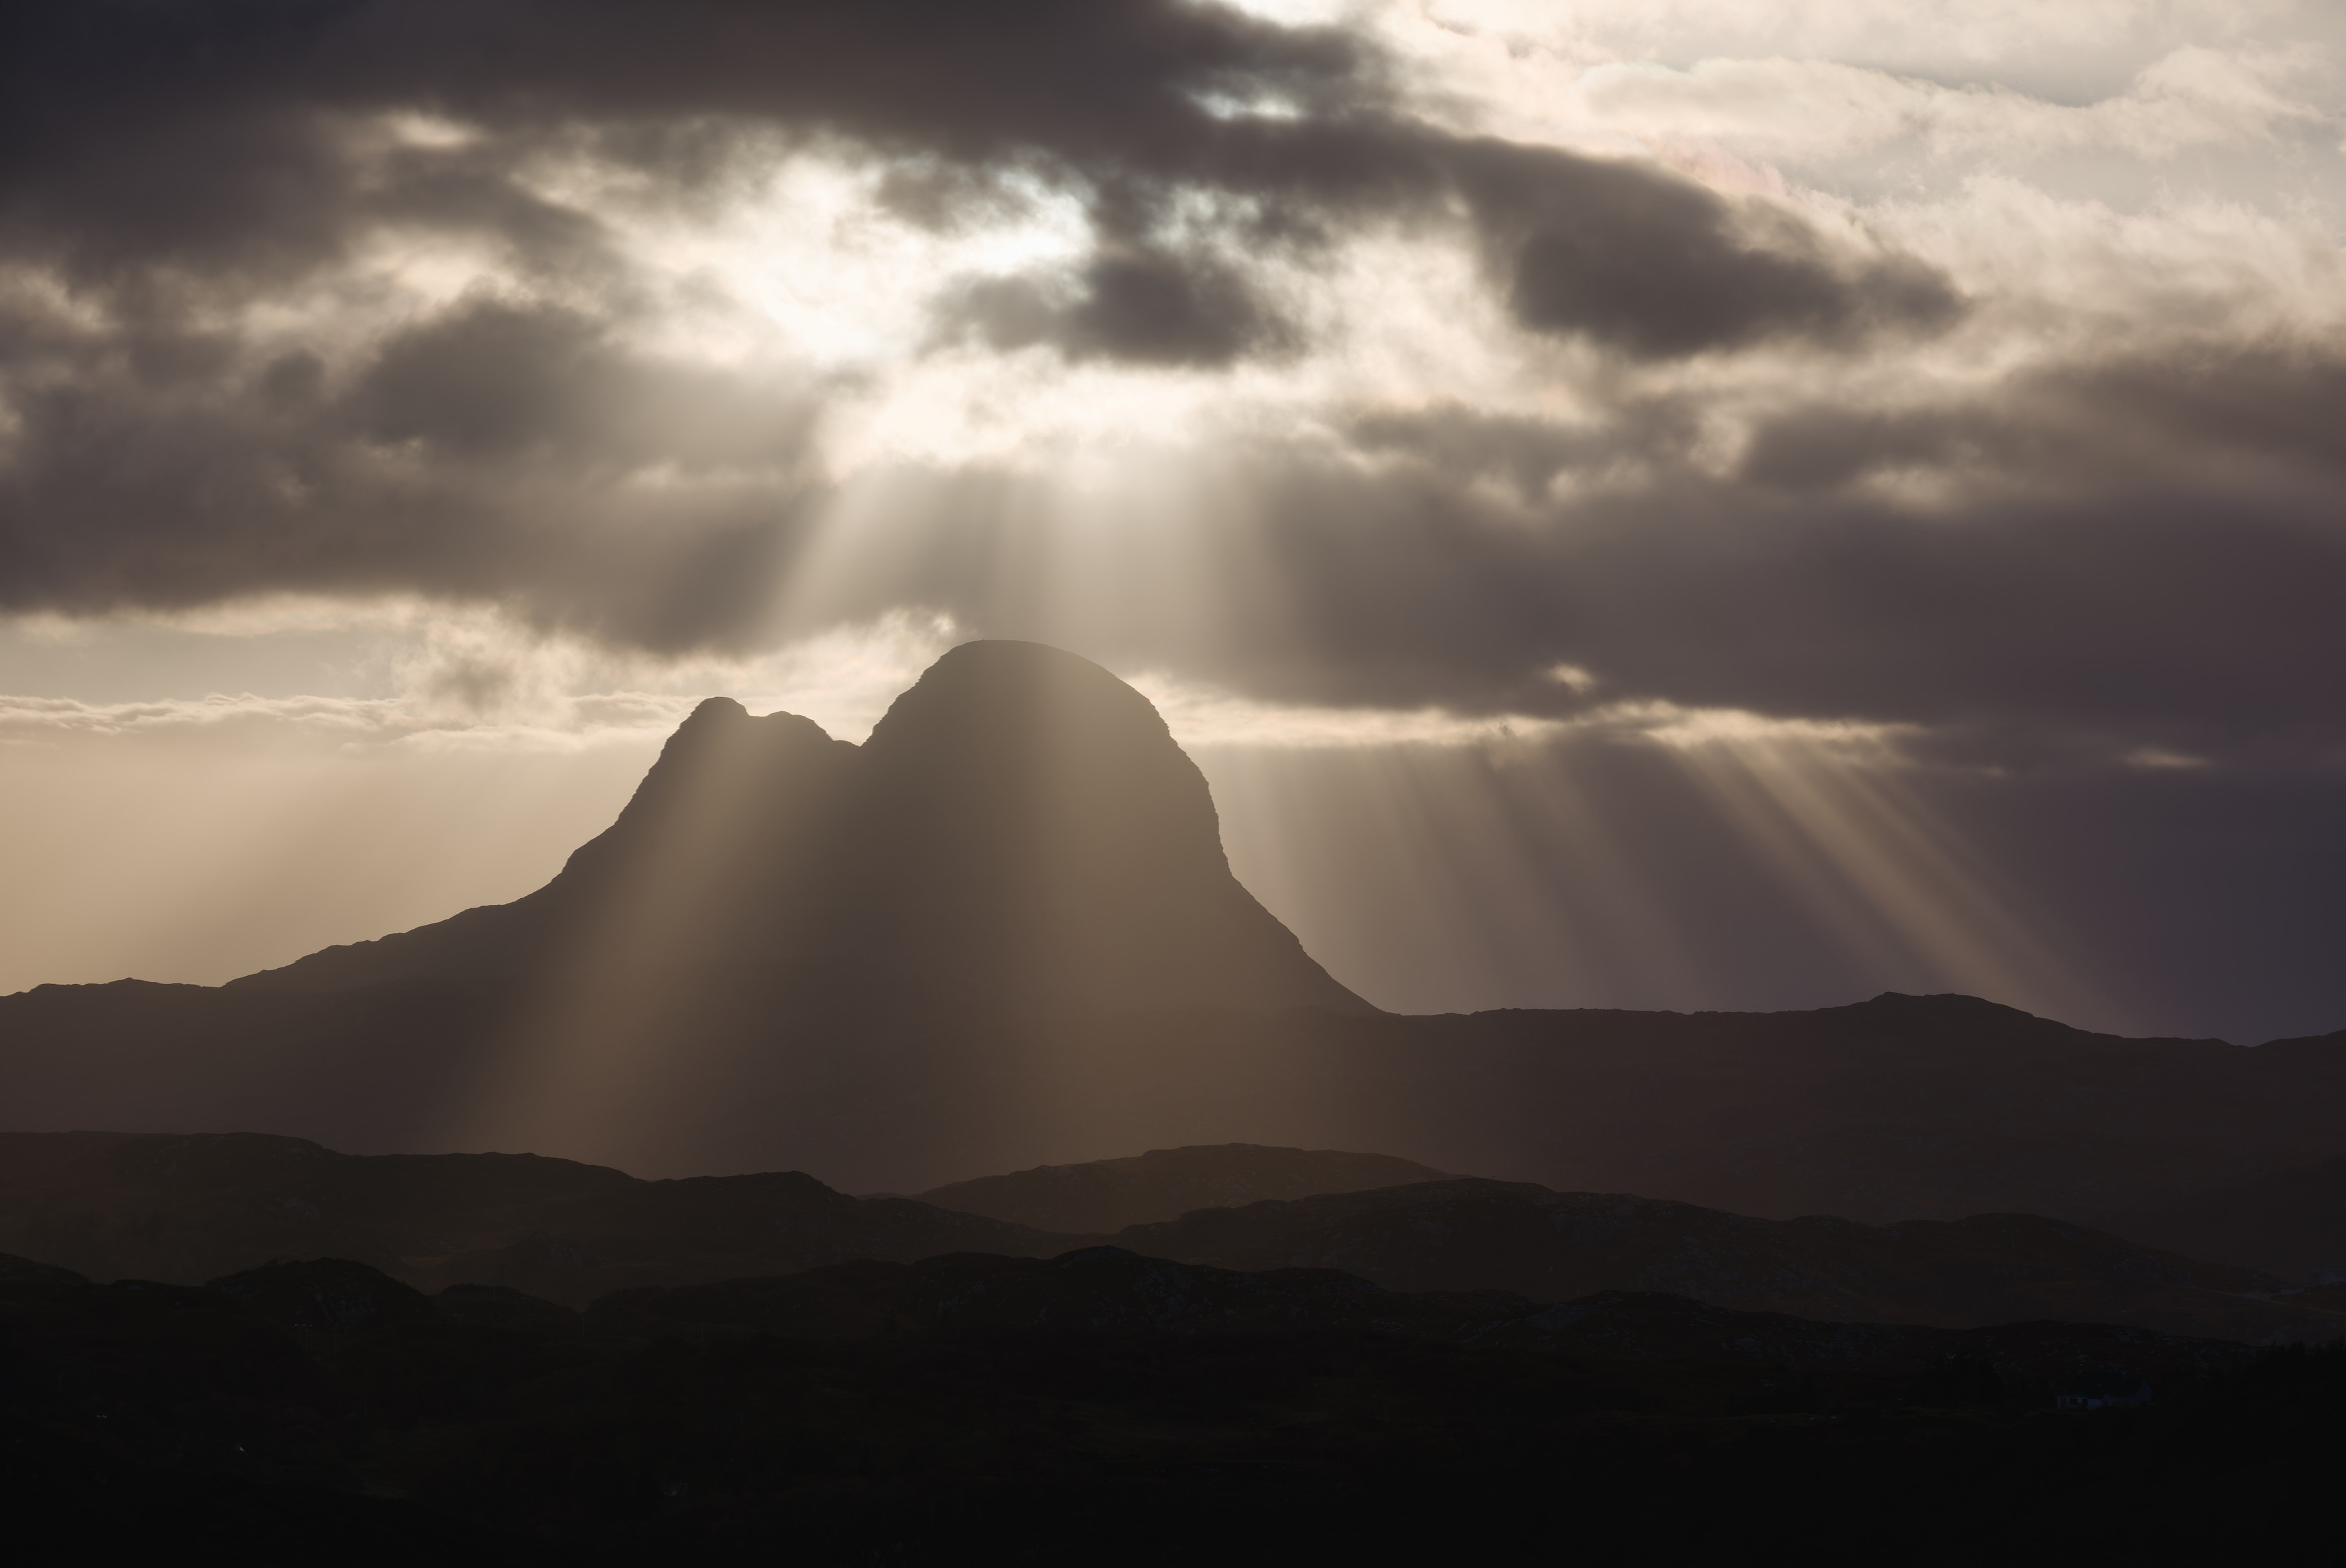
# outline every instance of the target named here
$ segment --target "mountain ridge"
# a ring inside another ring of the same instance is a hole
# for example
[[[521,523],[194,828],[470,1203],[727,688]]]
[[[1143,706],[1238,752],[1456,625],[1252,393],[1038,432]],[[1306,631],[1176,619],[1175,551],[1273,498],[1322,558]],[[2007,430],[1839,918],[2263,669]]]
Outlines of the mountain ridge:
[[[1146,698],[1094,664],[1037,645],[978,642],[947,653],[855,748],[801,718],[707,701],[673,734],[627,809],[536,893],[215,987],[43,987],[0,1000],[0,1104],[18,1128],[221,1132],[258,1128],[370,1153],[522,1146],[658,1176],[808,1168],[852,1191],[920,1191],[986,1175],[1201,1144],[1379,1150],[1425,1167],[1671,1199],[1770,1218],[1826,1212],[1869,1222],[2026,1211],[2088,1226],[2346,1156],[2346,1033],[2249,1047],[2100,1035],[1974,998],[1888,993],[1839,1007],[1779,1013],[1510,1010],[1413,1018],[1379,1013],[1337,983],[1230,874],[1209,789]]]
[[[0,1135],[0,1252],[94,1278],[143,1278],[189,1287],[287,1257],[340,1257],[423,1290],[462,1286],[515,1289],[576,1308],[612,1293],[800,1275],[835,1265],[910,1264],[953,1254],[1039,1259],[1100,1246],[1189,1268],[1331,1270],[1399,1293],[1501,1291],[1548,1304],[1607,1291],[1669,1295],[1729,1311],[1780,1312],[1822,1323],[1902,1322],[1964,1330],[2037,1319],[2124,1324],[2138,1329],[2271,1343],[2339,1337],[2346,1313],[2270,1274],[2180,1256],[2040,1217],[2004,1215],[1877,1227],[1818,1215],[1777,1222],[1678,1203],[1468,1177],[1204,1209],[1101,1235],[1061,1234],[907,1197],[850,1197],[802,1171],[644,1181],[617,1170],[531,1155],[347,1156],[302,1140],[249,1134],[185,1136],[85,1134]],[[1233,1179],[1293,1180],[1277,1163],[1218,1152]],[[1339,1151],[1254,1151],[1371,1170],[1401,1162]]]

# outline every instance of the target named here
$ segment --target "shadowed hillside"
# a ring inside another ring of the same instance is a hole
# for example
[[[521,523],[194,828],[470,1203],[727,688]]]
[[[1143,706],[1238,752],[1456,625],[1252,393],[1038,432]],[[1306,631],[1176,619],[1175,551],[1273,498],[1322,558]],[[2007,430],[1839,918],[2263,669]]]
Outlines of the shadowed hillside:
[[[631,1284],[670,1285],[802,1269],[850,1259],[910,1259],[958,1249],[1029,1255],[1062,1250],[1066,1239],[904,1198],[853,1199],[797,1172],[645,1182],[610,1169],[526,1155],[345,1156],[304,1141],[259,1135],[0,1135],[0,1249],[107,1280],[128,1277],[192,1285],[280,1257],[337,1256],[364,1263],[416,1286],[434,1288],[455,1282],[511,1287],[574,1305]]]
[[[900,1197],[851,1198],[799,1172],[643,1182],[615,1170],[522,1155],[344,1156],[302,1141],[252,1135],[178,1137],[0,1134],[0,1250],[91,1277],[194,1284],[284,1257],[342,1256],[428,1290],[458,1284],[515,1288],[576,1308],[611,1291],[799,1273],[846,1261],[910,1261],[943,1253],[1048,1257],[1085,1239]],[[1334,1268],[1399,1291],[1506,1291],[1549,1303],[1604,1291],[1663,1292],[1731,1309],[1966,1329],[2037,1319],[2108,1323],[2257,1342],[2336,1337],[2346,1322],[2319,1292],[2286,1296],[2283,1279],[2157,1251],[2055,1221],[2013,1214],[1878,1227],[1820,1217],[1777,1223],[1681,1204],[1447,1177],[1389,1188],[1195,1210],[1176,1220],[1121,1228],[1114,1245],[1146,1257],[1246,1270]],[[1280,1176],[1420,1168],[1374,1156],[1260,1149],[1245,1162]],[[1229,1150],[1183,1150],[1101,1164],[1112,1171],[1233,1173]],[[1034,1172],[1002,1178],[1015,1193]]]
[[[2302,1169],[2283,1171],[2184,1196],[2168,1203],[2128,1209],[2110,1216],[2109,1227],[2181,1251],[2303,1278],[2346,1283],[2346,1156]]]
[[[1569,1300],[1598,1291],[1665,1292],[1730,1309],[1782,1312],[1817,1320],[1909,1322],[1965,1328],[2040,1319],[2102,1322],[2260,1342],[2323,1341],[2346,1334],[2346,1317],[2290,1294],[2287,1281],[2231,1266],[2206,1264],[2032,1215],[1996,1215],[1877,1227],[1824,1217],[1772,1221],[1620,1195],[1552,1192],[1536,1186],[1468,1179],[1195,1212],[1175,1221],[1130,1227],[1117,1243],[1147,1255],[1243,1269],[1339,1268],[1399,1291],[1503,1289],[1544,1301]]]
[[[947,1185],[918,1196],[937,1206],[1066,1234],[1107,1234],[1135,1224],[1175,1218],[1191,1210],[1329,1193],[1357,1191],[1441,1178],[1445,1174],[1406,1160],[1380,1155],[1231,1145],[1153,1150],[1137,1156],[1034,1169]]]

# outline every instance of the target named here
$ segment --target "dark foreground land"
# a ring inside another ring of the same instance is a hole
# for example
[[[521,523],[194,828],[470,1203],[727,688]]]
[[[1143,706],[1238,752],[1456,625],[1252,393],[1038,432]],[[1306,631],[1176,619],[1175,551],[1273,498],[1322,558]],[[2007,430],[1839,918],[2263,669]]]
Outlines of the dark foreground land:
[[[973,1255],[610,1296],[581,1314],[505,1289],[457,1287],[430,1298],[356,1264],[276,1264],[198,1288],[84,1280],[13,1259],[0,1273],[1,1441],[12,1537],[100,1548],[213,1546],[357,1563],[495,1554],[504,1561],[1206,1563],[1295,1561],[1548,1562],[1593,1554],[1641,1561],[1971,1563],[2217,1559],[2328,1535],[2331,1489],[2346,1448],[2346,1348],[2265,1349],[2075,1323],[1944,1330],[1728,1312],[1672,1297],[1608,1295],[1558,1307],[1496,1292],[1400,1295],[1328,1270],[1237,1274],[1097,1248],[1049,1261]],[[2148,1406],[2055,1414],[2061,1389],[2147,1385]]]

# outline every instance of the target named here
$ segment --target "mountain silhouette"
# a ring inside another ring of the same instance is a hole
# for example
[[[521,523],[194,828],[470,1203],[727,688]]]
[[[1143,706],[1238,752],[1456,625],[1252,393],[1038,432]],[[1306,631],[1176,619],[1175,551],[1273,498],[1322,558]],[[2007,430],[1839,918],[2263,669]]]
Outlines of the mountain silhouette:
[[[1329,976],[1230,874],[1208,787],[1144,697],[1083,658],[1028,643],[977,642],[952,650],[901,697],[862,747],[833,740],[807,719],[706,702],[678,728],[620,817],[536,893],[378,941],[335,948],[225,985],[44,986],[0,1000],[0,1117],[18,1130],[284,1134],[363,1154],[516,1148],[658,1177],[801,1169],[848,1191],[920,1191],[992,1174],[1211,1144],[1376,1151],[1428,1167],[1782,1218],[1825,1212],[1868,1222],[2032,1212],[2157,1243],[2173,1207],[2346,1156],[2346,1034],[2253,1046],[2099,1035],[1971,997],[1886,994],[1852,1005],[1772,1014],[1554,1011],[1405,1018],[1379,1013]],[[2330,1263],[2335,1228],[2312,1200],[2253,1257]]]
[[[376,941],[332,948],[220,987],[45,987],[1,1004],[0,1065],[25,1127],[283,1132],[368,1151],[498,1147],[571,1154],[656,1175],[816,1167],[855,1187],[913,1186],[1086,1149],[1056,1135],[1087,1115],[1056,1099],[1050,1049],[1135,1013],[1187,1009],[1373,1016],[1376,1011],[1332,979],[1230,873],[1208,784],[1144,697],[1088,660],[1033,643],[984,641],[952,649],[902,696],[860,748],[789,713],[753,718],[729,698],[705,701],[681,724],[620,816],[536,893]],[[1102,1125],[1108,1150],[1147,1142]]]
[[[952,649],[896,701],[862,748],[831,738],[809,719],[782,712],[754,718],[731,698],[705,700],[678,728],[620,817],[536,893],[379,941],[336,948],[229,983],[244,990],[337,992],[400,980],[536,978],[592,987],[617,974],[667,1005],[709,1013],[712,1003],[907,1014],[972,1010],[1018,1015],[1197,1005],[1374,1011],[1331,978],[1229,872],[1206,781],[1147,699],[1096,665],[1040,644],[981,640]]]

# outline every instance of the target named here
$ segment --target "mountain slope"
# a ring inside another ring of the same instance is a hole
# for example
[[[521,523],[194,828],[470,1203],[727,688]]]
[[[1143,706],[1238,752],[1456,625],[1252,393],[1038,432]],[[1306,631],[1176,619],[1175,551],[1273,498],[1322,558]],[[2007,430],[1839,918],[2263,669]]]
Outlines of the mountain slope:
[[[1621,1195],[1553,1192],[1534,1185],[1465,1179],[1194,1212],[1174,1221],[1127,1227],[1115,1243],[1144,1255],[1250,1271],[1291,1268],[1341,1269],[1401,1292],[1503,1289],[1544,1301],[1567,1301],[1602,1291],[1663,1292],[1732,1310],[1770,1311],[1821,1320],[1919,1323],[1962,1329],[2035,1319],[2096,1322],[2260,1342],[2322,1341],[2346,1334],[2346,1318],[2273,1297],[2284,1281],[2245,1269],[2198,1262],[2031,1215],[1994,1215],[1874,1227],[1820,1216],[1777,1222]]]
[[[2346,1156],[2304,1168],[2282,1171],[2111,1215],[2108,1227],[2180,1251],[2298,1278],[2346,1282]]]
[[[2346,1037],[2262,1047],[2101,1036],[1964,998],[1883,997],[1850,1006],[1790,1013],[1510,1013],[1427,1018],[1185,1008],[1025,1022],[970,1014],[886,1027],[774,1009],[760,1033],[671,1039],[628,1074],[566,1053],[592,1032],[543,1032],[539,1055],[516,1062],[511,1042],[532,1024],[512,990],[484,982],[408,981],[346,993],[258,992],[144,984],[42,988],[0,1001],[0,1113],[19,1128],[284,1132],[359,1153],[521,1147],[658,1176],[799,1167],[848,1191],[923,1191],[952,1180],[1152,1149],[1228,1143],[1383,1151],[1422,1165],[1584,1191],[1631,1192],[1770,1218],[1824,1213],[1866,1221],[2034,1212],[2173,1247],[2156,1217],[2172,1204],[2346,1156]],[[2320,1206],[2302,1211],[2316,1231],[2292,1240],[2278,1210],[2262,1268],[2329,1257]]]
[[[230,990],[321,993],[415,980],[508,980],[542,969],[585,968],[597,948],[613,948],[642,934],[631,925],[683,922],[698,931],[709,922],[698,911],[719,911],[772,898],[756,883],[804,876],[814,820],[836,809],[856,748],[828,737],[810,720],[783,712],[755,718],[730,698],[709,698],[682,722],[613,826],[576,850],[548,885],[508,905],[478,907],[430,925],[370,942],[327,948],[287,965],[226,983]]]
[[[1062,1251],[1068,1239],[903,1198],[852,1199],[797,1171],[646,1182],[612,1169],[525,1155],[348,1156],[298,1139],[251,1134],[186,1136],[0,1134],[0,1250],[102,1279],[134,1278],[191,1285],[284,1257],[340,1257],[365,1264],[422,1288],[462,1283],[511,1287],[576,1306],[613,1289],[789,1272],[851,1259],[910,1259],[964,1249],[1027,1257]]]
[[[1053,1166],[951,1184],[918,1195],[924,1203],[1066,1234],[1107,1234],[1137,1224],[1175,1218],[1192,1210],[1443,1179],[1444,1173],[1392,1156],[1227,1145],[1151,1150],[1141,1156],[1066,1166]]]
[[[2134,1040],[2082,1031],[1974,998],[1887,994],[1847,1006],[1778,1013],[1516,1011],[1419,1018],[1170,1014],[1131,1020],[1107,1042],[1070,1039],[1054,1060],[1071,1099],[1114,1109],[1127,1147],[1226,1140],[1387,1151],[1434,1167],[1536,1182],[1561,1190],[1632,1192],[1768,1217],[1828,1213],[1870,1221],[2023,1211],[2097,1225],[2115,1213],[2346,1154],[2346,1035],[2248,1048],[2218,1041]]]

